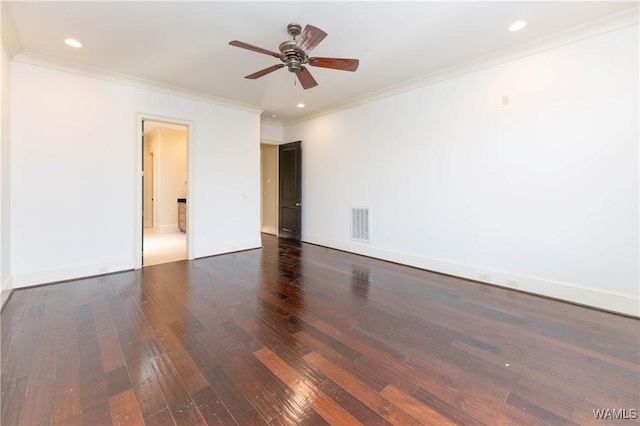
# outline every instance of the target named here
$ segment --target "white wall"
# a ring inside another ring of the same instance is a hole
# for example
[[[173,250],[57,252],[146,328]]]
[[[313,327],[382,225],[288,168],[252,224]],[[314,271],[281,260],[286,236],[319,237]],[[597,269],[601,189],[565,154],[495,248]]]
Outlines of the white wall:
[[[0,307],[4,304],[9,297],[12,287],[10,246],[11,224],[10,214],[11,174],[10,160],[11,156],[10,137],[10,61],[9,54],[3,43],[1,49],[1,59],[0,78],[1,82],[0,91],[1,96],[0,111],[1,118],[0,127],[0,197],[1,201],[0,206]]]
[[[283,126],[279,124],[267,122],[262,121],[260,128],[260,136],[262,140],[273,142],[281,143],[284,141],[283,136]]]
[[[12,189],[11,198],[12,228],[11,242],[13,279],[16,287],[117,270],[133,268],[137,255],[134,251],[135,227],[139,225],[139,214],[136,210],[136,187],[139,183],[138,114],[180,119],[192,123],[192,138],[190,142],[191,195],[193,256],[198,257],[260,246],[259,149],[260,132],[259,111],[235,109],[15,61],[12,65]]]
[[[635,25],[541,53],[285,128],[284,140],[303,140],[303,240],[474,279],[489,275],[485,281],[639,316],[639,247],[638,26]],[[351,204],[371,207],[372,227],[371,245],[350,241],[349,214]],[[510,106],[501,105],[504,95],[510,96]]]

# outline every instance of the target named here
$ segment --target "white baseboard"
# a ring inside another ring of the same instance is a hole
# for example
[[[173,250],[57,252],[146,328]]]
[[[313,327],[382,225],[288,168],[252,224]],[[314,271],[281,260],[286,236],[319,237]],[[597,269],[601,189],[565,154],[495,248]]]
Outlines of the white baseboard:
[[[406,265],[477,281],[482,281],[495,285],[550,297],[633,316],[640,317],[640,298],[632,296],[590,288],[575,284],[559,282],[459,264],[438,259],[429,258],[378,248],[370,245],[331,239],[305,234],[302,239],[307,242]],[[96,264],[81,265],[36,272],[16,274],[7,278],[2,284],[0,299],[2,306],[8,299],[13,289],[128,270],[135,268],[130,259],[108,262]],[[261,248],[260,238],[250,240],[220,243],[196,251],[196,258],[205,257],[245,250]],[[481,274],[492,277],[488,280],[481,278]]]
[[[49,283],[73,279],[77,279],[87,277],[134,269],[131,259],[121,260],[94,264],[78,265],[35,272],[16,274],[13,275],[13,288],[20,288]]]
[[[169,233],[180,232],[180,230],[178,224],[171,224],[169,225],[155,225],[154,227],[154,231],[158,233]]]
[[[195,251],[195,258],[200,258],[246,250],[261,248],[262,244],[260,237],[251,240],[239,241],[221,242],[215,245],[209,246],[202,249],[198,248]]]
[[[558,282],[539,278],[480,268],[468,265],[458,264],[444,260],[429,258],[378,248],[374,246],[347,241],[336,240],[312,235],[303,234],[302,241],[402,264],[458,277],[489,283],[493,285],[514,289],[567,301],[633,316],[640,317],[640,298],[634,296],[585,287],[577,284]]]
[[[0,290],[0,309],[4,308],[5,303],[7,302],[13,291],[13,276],[10,275],[2,282]]]
[[[134,269],[134,265],[131,259],[122,259],[114,261],[95,264],[79,265],[34,272],[14,274],[12,284],[15,289],[37,285],[82,278],[116,272]],[[210,256],[244,250],[259,248],[261,247],[261,241],[259,237],[258,238],[245,241],[234,241],[217,244],[206,248],[202,250],[196,250],[196,258]]]

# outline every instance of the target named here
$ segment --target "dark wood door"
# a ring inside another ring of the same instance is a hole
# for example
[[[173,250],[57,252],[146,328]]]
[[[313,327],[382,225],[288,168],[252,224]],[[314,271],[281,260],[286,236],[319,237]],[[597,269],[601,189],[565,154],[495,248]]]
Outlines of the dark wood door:
[[[301,145],[301,141],[279,145],[279,237],[301,241],[301,212],[302,208],[301,175],[301,162],[302,158]]]

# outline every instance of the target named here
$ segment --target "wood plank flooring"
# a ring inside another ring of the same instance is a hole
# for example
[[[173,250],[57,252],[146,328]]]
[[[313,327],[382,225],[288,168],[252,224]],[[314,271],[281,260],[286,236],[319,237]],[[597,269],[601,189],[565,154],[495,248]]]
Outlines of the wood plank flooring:
[[[640,320],[502,289],[306,244],[297,244],[263,235],[264,249],[147,267],[140,270],[15,291],[1,315],[2,425],[171,425],[175,424],[280,425],[555,424],[638,424]],[[594,408],[603,410],[600,415],[609,419],[595,419]]]

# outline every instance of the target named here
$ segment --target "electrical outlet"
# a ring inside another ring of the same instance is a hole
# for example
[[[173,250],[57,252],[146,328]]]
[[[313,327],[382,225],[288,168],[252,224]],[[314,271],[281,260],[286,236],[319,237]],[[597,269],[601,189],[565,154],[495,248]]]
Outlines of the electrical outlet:
[[[518,283],[517,280],[513,279],[506,279],[506,285],[513,287],[518,287]]]
[[[490,281],[491,279],[490,275],[482,273],[479,273],[479,279],[485,281]]]

